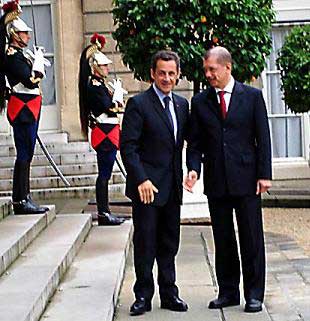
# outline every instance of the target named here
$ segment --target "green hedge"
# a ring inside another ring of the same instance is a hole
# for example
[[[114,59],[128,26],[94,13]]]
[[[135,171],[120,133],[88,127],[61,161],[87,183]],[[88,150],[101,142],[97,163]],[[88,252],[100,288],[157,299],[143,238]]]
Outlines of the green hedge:
[[[136,79],[149,81],[149,74],[150,58],[152,54],[161,49],[169,48],[178,53],[181,58],[181,64],[182,74],[190,81],[206,83],[202,67],[202,57],[207,48],[217,45],[225,46],[232,54],[234,60],[233,75],[240,81],[250,81],[258,77],[264,68],[266,56],[271,52],[271,40],[269,34],[274,15],[271,0],[114,0],[115,8],[113,12],[116,29],[113,35],[123,56],[123,60],[134,73]]]
[[[310,25],[306,25],[301,27],[294,27],[291,32],[286,38],[283,47],[281,48],[277,62],[278,67],[281,71],[281,77],[282,83],[281,88],[284,93],[284,100],[290,110],[291,110],[295,113],[299,113],[308,112],[310,109]]]

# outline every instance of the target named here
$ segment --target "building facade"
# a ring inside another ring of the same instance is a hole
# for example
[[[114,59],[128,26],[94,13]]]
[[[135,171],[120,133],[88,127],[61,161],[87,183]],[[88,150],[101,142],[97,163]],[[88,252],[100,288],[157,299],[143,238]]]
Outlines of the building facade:
[[[33,0],[34,17],[37,43],[46,47],[46,55],[53,65],[47,71],[47,77],[43,82],[43,92],[44,96],[40,132],[68,132],[71,141],[78,141],[82,139],[79,122],[78,97],[78,74],[79,56],[82,49],[89,41],[90,36],[95,32],[103,33],[107,37],[106,53],[114,63],[110,74],[116,74],[123,79],[125,87],[131,95],[147,88],[149,84],[135,80],[129,69],[122,63],[121,54],[115,50],[116,43],[112,38],[111,32],[115,29],[111,12],[113,0]],[[267,66],[261,78],[261,82],[267,105],[271,131],[275,178],[281,178],[310,177],[309,162],[310,130],[309,125],[309,114],[297,115],[291,113],[284,104],[280,87],[280,73],[275,64],[277,53],[283,44],[284,38],[293,26],[310,23],[310,5],[309,0],[274,0],[274,4],[277,14],[277,20],[272,29],[273,48],[272,53],[267,61]],[[33,25],[31,2],[27,0],[19,0],[23,10],[22,18],[31,26]],[[180,94],[188,98],[192,96],[192,84],[182,79],[177,89]],[[11,130],[4,115],[0,115],[0,135],[11,135]]]

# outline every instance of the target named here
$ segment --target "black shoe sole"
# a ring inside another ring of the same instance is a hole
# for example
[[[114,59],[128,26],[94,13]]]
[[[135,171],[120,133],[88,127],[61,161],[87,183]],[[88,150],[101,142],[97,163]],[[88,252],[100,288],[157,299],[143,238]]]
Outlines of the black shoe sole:
[[[98,221],[98,226],[118,226],[122,224],[123,222],[112,223],[110,222],[105,222],[99,223]]]
[[[228,304],[219,305],[217,306],[210,304],[209,304],[208,308],[211,309],[219,309],[233,306],[237,306],[240,305],[240,302],[232,302]]]
[[[244,310],[244,312],[249,313],[256,313],[262,311],[262,307],[256,308],[247,308],[247,306]]]
[[[188,309],[188,307],[184,308],[183,307],[181,308],[172,307],[169,305],[165,304],[161,304],[161,309],[165,309],[176,312],[186,312]]]
[[[137,316],[142,315],[146,312],[150,312],[152,309],[151,305],[149,306],[147,306],[145,310],[141,311],[130,311],[130,315],[133,316]]]

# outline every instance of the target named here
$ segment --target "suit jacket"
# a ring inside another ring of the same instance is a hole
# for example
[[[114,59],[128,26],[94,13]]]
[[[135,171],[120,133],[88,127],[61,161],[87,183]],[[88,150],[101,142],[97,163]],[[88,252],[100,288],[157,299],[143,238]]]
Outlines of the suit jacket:
[[[173,100],[177,121],[177,139],[175,140],[172,128],[169,122],[169,120],[157,95],[151,86],[148,90],[129,99],[126,108],[123,120],[122,127],[120,150],[123,162],[127,172],[126,189],[126,195],[134,201],[139,201],[138,186],[143,182],[148,179],[158,188],[159,192],[155,196],[153,205],[163,206],[167,201],[171,190],[175,186],[181,204],[182,198],[182,181],[183,177],[182,168],[182,152],[188,119],[189,118],[188,103],[186,99],[177,95],[173,94]]]
[[[243,196],[255,194],[257,179],[271,179],[271,147],[267,113],[261,90],[239,83],[235,82],[226,119],[222,119],[215,89],[211,88],[196,95],[192,98],[190,128],[187,152],[187,165],[189,170],[196,170],[199,175],[202,161],[204,168],[204,192],[210,197],[221,197],[225,195]]]

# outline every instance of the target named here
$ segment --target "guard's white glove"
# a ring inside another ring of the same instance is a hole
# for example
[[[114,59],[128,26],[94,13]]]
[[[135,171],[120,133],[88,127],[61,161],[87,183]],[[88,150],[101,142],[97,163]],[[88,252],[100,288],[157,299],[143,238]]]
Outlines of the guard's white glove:
[[[35,45],[33,46],[34,50],[33,52],[30,50],[29,49],[26,51],[28,54],[33,60],[32,72],[33,71],[35,71],[40,72],[45,78],[45,66],[50,67],[51,65],[50,61],[48,59],[44,58],[44,54],[43,52],[44,48],[42,47],[36,47]]]
[[[111,82],[109,82],[109,84],[113,89],[114,91],[112,99],[113,103],[117,103],[116,102],[122,105],[123,107],[124,103],[124,95],[129,93],[123,88],[122,89],[122,84],[120,79],[113,79],[113,83]]]

